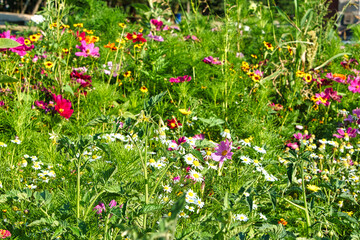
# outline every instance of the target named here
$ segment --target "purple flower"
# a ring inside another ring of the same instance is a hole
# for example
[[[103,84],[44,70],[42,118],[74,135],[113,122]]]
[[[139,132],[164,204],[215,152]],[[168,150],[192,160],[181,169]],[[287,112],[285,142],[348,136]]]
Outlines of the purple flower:
[[[179,83],[187,81],[187,82],[191,81],[191,76],[186,75],[184,76],[179,76],[176,78],[171,78],[170,77],[169,82],[174,83]]]
[[[354,122],[355,119],[354,118],[352,115],[348,115],[347,118],[344,119],[344,121],[347,121],[351,123]]]
[[[223,141],[215,148],[216,152],[211,154],[212,159],[215,161],[219,162],[219,167],[221,167],[223,163],[226,159],[232,159],[233,152],[232,154],[231,149],[232,142],[229,142],[227,138],[226,141]]]
[[[205,57],[202,61],[207,64],[212,65],[220,65],[223,63],[217,59],[219,58],[214,58],[211,56],[207,57]]]
[[[44,101],[40,101],[36,100],[35,103],[36,106],[40,108],[45,110],[47,106],[47,105]]]
[[[88,56],[95,57],[99,57],[99,49],[98,47],[94,47],[94,43],[87,44],[85,40],[84,40],[82,41],[81,42],[81,46],[76,45],[76,49],[77,48],[82,51],[80,52],[76,52],[75,55],[77,56],[90,57]]]
[[[151,31],[150,34],[147,36],[150,38],[154,40],[154,41],[163,42],[164,40],[162,36],[158,36],[152,35]]]
[[[105,204],[101,202],[96,206],[94,207],[93,211],[96,210],[97,210],[96,214],[100,214],[104,211],[106,211]]]

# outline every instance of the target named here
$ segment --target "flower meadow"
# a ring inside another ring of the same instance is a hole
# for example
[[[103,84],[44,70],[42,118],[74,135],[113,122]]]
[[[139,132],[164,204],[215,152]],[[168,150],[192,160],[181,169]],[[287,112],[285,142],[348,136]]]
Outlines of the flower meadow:
[[[321,239],[360,239],[359,217],[360,87],[359,44],[343,44],[334,27],[339,16],[328,17],[326,1],[293,1],[294,15],[290,16],[269,1],[265,3],[238,0],[224,2],[224,16],[202,16],[200,2],[191,1],[191,12],[183,12],[183,17],[174,22],[170,1],[150,1],[145,5],[136,5],[139,17],[134,23],[120,8],[108,8],[103,1],[88,1],[88,5],[80,7],[61,0],[53,0],[29,23],[38,30],[17,32],[6,30],[0,33],[0,239]]]

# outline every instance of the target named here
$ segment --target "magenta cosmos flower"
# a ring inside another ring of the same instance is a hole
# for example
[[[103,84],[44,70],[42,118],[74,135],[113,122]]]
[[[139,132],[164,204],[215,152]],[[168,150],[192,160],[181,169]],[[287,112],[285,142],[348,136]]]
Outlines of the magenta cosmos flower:
[[[346,131],[346,133],[343,129],[339,129],[336,131],[340,134],[333,134],[333,136],[335,136],[337,138],[342,139],[340,138],[345,138],[345,140],[348,140],[350,136],[350,138],[355,138],[358,130],[354,128],[355,129],[353,129],[349,127]]]
[[[9,48],[8,50],[12,51],[12,52],[16,53],[20,56],[24,56],[28,53],[26,52],[29,51],[33,49],[34,47],[34,45],[29,46],[25,45],[24,40],[24,38],[22,37],[17,38],[14,34],[13,37],[10,32],[10,30],[7,31],[2,33],[0,33],[0,38],[5,38],[13,40],[22,45],[14,48]],[[1,49],[0,50],[1,51],[6,51],[7,49]]]
[[[63,98],[62,97],[61,95],[57,95],[53,94],[53,98],[56,103],[55,107],[55,111],[56,111],[63,117],[67,119],[69,119],[71,116],[74,110],[72,109],[71,108],[71,101]]]
[[[99,57],[99,49],[98,47],[94,47],[94,43],[87,44],[85,40],[82,40],[81,42],[81,46],[76,45],[76,49],[77,48],[82,51],[80,52],[76,52],[75,54],[76,56],[91,57]]]
[[[354,80],[350,81],[350,85],[348,87],[349,91],[353,92],[354,93],[360,93],[360,78],[358,77],[357,76]]]
[[[232,154],[231,149],[232,142],[229,142],[227,138],[226,141],[223,141],[215,148],[216,152],[211,154],[212,159],[215,161],[219,162],[219,167],[221,167],[223,163],[226,159],[232,159],[233,152]]]

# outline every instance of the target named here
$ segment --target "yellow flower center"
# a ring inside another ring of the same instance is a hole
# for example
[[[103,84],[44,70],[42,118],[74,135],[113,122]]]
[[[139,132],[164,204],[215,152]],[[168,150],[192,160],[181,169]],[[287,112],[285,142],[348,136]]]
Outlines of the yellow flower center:
[[[194,162],[193,160],[193,165],[198,167],[200,165],[198,161],[196,159]]]
[[[64,111],[64,109],[60,108],[59,111],[61,113],[65,112]]]
[[[194,178],[197,178],[195,179],[199,178],[199,176],[196,172],[194,175],[193,173]]]
[[[223,150],[221,154],[223,155],[221,156],[226,156],[228,152],[229,151],[225,150],[224,151]]]

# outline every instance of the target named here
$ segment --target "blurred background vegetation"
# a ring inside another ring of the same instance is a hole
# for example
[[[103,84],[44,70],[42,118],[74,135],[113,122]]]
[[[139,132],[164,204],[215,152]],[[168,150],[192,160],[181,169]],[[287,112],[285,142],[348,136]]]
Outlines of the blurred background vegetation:
[[[175,9],[179,2],[182,6],[186,6],[184,10],[189,11],[192,3],[195,4],[199,3],[200,7],[199,10],[206,14],[212,13],[218,15],[223,15],[224,11],[224,1],[212,0],[205,0],[201,1],[193,0],[168,0],[162,2],[167,2],[171,4]],[[32,13],[35,6],[40,3],[40,9],[45,6],[46,0],[0,0],[0,11],[13,12],[17,13],[21,13],[26,5],[26,9],[25,13]],[[128,8],[132,5],[141,3],[142,4],[148,4],[148,0],[68,0],[66,2],[74,5],[78,7],[88,8],[97,3],[102,2],[110,7],[118,7],[129,12]],[[290,15],[292,15],[294,11],[294,5],[293,1],[289,0],[270,0],[270,4],[275,4],[281,8],[284,11]],[[261,2],[267,6],[267,0],[255,0],[249,1],[247,0],[248,3],[254,2],[258,3]],[[232,5],[244,1],[242,0],[228,0],[227,3]],[[304,0],[298,0],[300,6]],[[337,2],[337,0],[329,0],[333,2]]]

